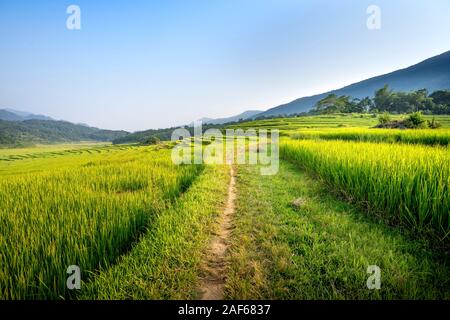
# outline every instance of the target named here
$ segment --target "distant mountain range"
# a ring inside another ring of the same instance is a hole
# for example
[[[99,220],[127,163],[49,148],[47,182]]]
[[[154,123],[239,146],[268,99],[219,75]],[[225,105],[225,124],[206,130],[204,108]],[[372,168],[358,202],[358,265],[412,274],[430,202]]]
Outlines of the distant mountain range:
[[[5,109],[0,109],[0,120],[11,121],[15,121],[36,120],[55,120],[47,116],[42,115],[38,115],[22,111],[15,110],[10,108],[3,108]]]
[[[395,91],[402,91],[406,92],[426,88],[430,93],[442,89],[450,89],[450,51],[425,60],[412,66],[383,75],[367,79],[342,88],[319,94],[300,98],[288,103],[277,106],[264,111],[247,111],[236,116],[216,119],[206,118],[199,119],[204,123],[215,124],[222,124],[237,121],[241,118],[245,120],[249,120],[256,117],[287,115],[307,112],[312,109],[317,102],[330,94],[343,95],[347,95],[356,98],[373,97],[375,91],[381,88],[386,84]]]
[[[15,110],[10,108],[0,109],[0,145],[7,146],[26,146],[38,143],[77,142],[75,141],[109,141],[126,136],[128,132],[124,131],[104,130],[81,124],[75,124],[65,121],[56,121],[49,117]]]
[[[130,133],[123,131],[103,130],[101,129],[79,125],[64,121],[44,120],[32,120],[16,121],[10,121],[0,120],[0,145],[7,146],[27,146],[40,143],[44,144],[49,143],[86,141],[111,141],[115,139],[123,137]]]
[[[450,50],[437,56],[430,58],[410,67],[372,78],[335,90],[312,96],[299,98],[289,103],[278,106],[258,114],[257,116],[268,116],[287,115],[297,113],[307,112],[320,100],[330,94],[343,95],[347,95],[356,98],[373,97],[375,91],[387,84],[393,90],[406,92],[426,88],[430,93],[440,89],[450,89]]]
[[[215,119],[207,118],[200,119],[205,125],[214,126],[236,121],[253,119],[257,117],[286,115],[307,112],[321,99],[332,93],[339,95],[346,95],[356,98],[373,97],[375,91],[387,84],[393,90],[406,92],[424,88],[431,92],[442,89],[450,89],[450,51],[428,59],[410,67],[362,81],[339,89],[308,97],[303,97],[282,105],[264,111],[250,110],[235,116]],[[64,121],[57,121],[47,116],[33,114],[8,108],[0,109],[0,145],[19,145],[39,143],[89,140],[104,141],[114,141],[118,143],[136,142],[143,141],[150,136],[157,136],[161,139],[165,139],[170,136],[172,128],[142,131],[131,134],[125,131],[118,131],[106,130],[90,127],[84,124],[75,124]]]
[[[253,110],[249,110],[237,115],[224,118],[219,118],[215,119],[211,118],[202,118],[198,120],[205,124],[223,124],[232,122],[236,122],[240,120],[247,120],[253,118],[257,115],[264,111]]]

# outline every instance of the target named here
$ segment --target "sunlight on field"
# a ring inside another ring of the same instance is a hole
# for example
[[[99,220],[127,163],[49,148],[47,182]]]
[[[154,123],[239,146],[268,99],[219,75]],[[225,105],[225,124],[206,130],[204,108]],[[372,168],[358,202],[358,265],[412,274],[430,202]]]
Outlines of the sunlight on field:
[[[285,131],[290,131],[299,129],[314,128],[335,128],[356,127],[367,128],[375,126],[378,122],[377,115],[367,114],[332,114],[328,115],[303,116],[295,117],[279,118],[271,119],[250,121],[229,126],[235,128],[264,128],[271,129],[276,128]],[[450,128],[450,116],[446,115],[434,115],[436,116],[425,115],[425,120],[432,120],[433,118],[441,124],[443,128]],[[392,120],[397,120],[405,117],[405,115],[392,115]]]
[[[228,291],[229,297],[250,298],[310,297],[345,298],[443,297],[445,293],[441,279],[445,276],[445,259],[434,256],[449,244],[450,128],[416,130],[371,129],[377,119],[369,115],[328,115],[323,116],[262,120],[231,126],[235,128],[280,129],[282,138],[280,143],[281,169],[279,174],[263,177],[248,163],[237,165],[238,213],[243,224],[237,227],[239,239],[234,239],[233,264]],[[225,200],[229,174],[223,165],[174,165],[171,153],[176,142],[162,142],[151,146],[82,143],[40,146],[20,149],[0,149],[0,299],[73,298],[197,298],[197,279],[205,248],[214,229],[215,218]],[[362,269],[373,253],[384,264],[387,290],[372,295],[358,287],[366,275]],[[83,271],[83,291],[72,293],[65,287],[68,265],[79,265]],[[293,209],[290,203],[304,188],[310,188],[304,211],[310,206],[307,217]],[[212,150],[224,140],[190,139],[184,141],[190,154],[196,140],[202,150]],[[346,262],[325,273],[316,269],[332,255],[340,256]],[[284,288],[306,282],[299,276],[305,272],[318,284],[305,291]],[[323,255],[307,243],[313,228],[315,240],[327,244],[327,253]],[[263,150],[264,139],[254,140],[244,139],[243,149]],[[290,224],[276,240],[282,243],[267,242],[284,218]],[[267,275],[266,283],[254,278],[250,263],[260,263],[261,273]],[[259,250],[268,256],[263,258],[249,239],[250,234],[266,244]],[[364,249],[348,252],[348,233]],[[340,292],[328,292],[328,280],[342,287]],[[355,211],[365,215],[367,220],[352,221]],[[282,278],[287,269],[297,282],[288,284],[291,280]],[[325,199],[312,184],[327,191],[329,198]],[[296,251],[301,248],[303,257],[278,250]],[[213,155],[222,160],[226,154],[219,149]],[[272,283],[269,274],[277,274],[279,283]],[[392,244],[396,248],[389,255],[383,256]],[[394,274],[400,260],[402,275]],[[254,282],[258,292],[246,286]],[[271,258],[276,266],[266,265]],[[324,226],[315,225],[322,218]],[[346,258],[353,255],[357,263]],[[398,249],[398,243],[409,252]],[[447,118],[443,117],[438,120],[444,124]],[[425,282],[428,289],[420,289]]]
[[[97,147],[110,145],[110,143],[100,142],[78,142],[74,143],[54,144],[38,144],[32,147],[22,148],[0,148],[0,158],[7,156],[16,155],[22,155],[38,153],[45,152],[50,152],[72,150],[81,149],[91,147]]]
[[[26,159],[18,158],[0,162],[1,172],[6,173],[0,181],[0,231],[0,298],[6,299],[29,298],[55,298],[68,295],[65,283],[66,270],[69,265],[79,265],[86,275],[113,262],[144,231],[155,215],[189,186],[199,172],[201,166],[176,166],[172,164],[169,150],[154,147],[100,146],[101,147],[37,153]]]
[[[312,139],[335,140],[346,140],[358,142],[358,141],[377,142],[400,143],[434,145],[438,145],[447,146],[450,141],[450,129],[422,129],[412,130],[390,129],[344,128],[337,128],[333,129],[328,128],[324,129],[305,129],[296,131],[291,134],[292,138],[297,139]]]
[[[281,146],[281,155],[297,164],[318,174],[343,194],[349,199],[362,203],[380,213],[388,220],[405,223],[419,231],[432,227],[443,240],[450,230],[450,221],[449,217],[450,207],[450,155],[447,147],[432,147],[395,144],[339,141],[287,140]]]

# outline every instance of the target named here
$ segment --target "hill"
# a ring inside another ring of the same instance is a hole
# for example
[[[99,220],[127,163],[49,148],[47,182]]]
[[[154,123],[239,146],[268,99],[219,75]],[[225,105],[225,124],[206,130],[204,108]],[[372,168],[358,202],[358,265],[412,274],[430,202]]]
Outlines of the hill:
[[[375,91],[387,84],[392,89],[396,91],[410,91],[424,88],[431,92],[441,89],[450,89],[450,50],[440,55],[430,58],[410,67],[372,78],[335,90],[320,94],[307,97],[303,97],[286,104],[275,107],[259,114],[258,117],[269,116],[286,115],[305,112],[309,111],[317,102],[330,94],[343,95],[347,95],[356,98],[373,97]]]
[[[17,121],[34,120],[32,119],[39,120],[55,120],[50,117],[42,115],[38,115],[30,113],[9,108],[3,108],[5,109],[0,109],[0,120],[11,121]]]
[[[181,127],[170,127],[172,128],[155,129],[151,129],[143,131],[137,131],[115,139],[113,141],[114,144],[139,143],[145,143],[149,139],[153,137],[163,141],[171,140],[172,134],[175,129],[179,129]],[[223,125],[204,124],[201,129],[206,130],[212,128],[221,128]],[[185,126],[184,128],[187,129],[192,136],[194,134],[193,125],[189,126]]]
[[[236,122],[242,119],[243,120],[250,120],[262,112],[263,111],[255,110],[249,110],[234,116],[214,119],[210,118],[203,118],[198,121],[203,121],[203,124],[223,124],[232,122]]]
[[[127,135],[129,133],[125,131],[102,130],[101,129],[79,125],[64,121],[44,120],[5,121],[0,119],[0,146],[25,146],[40,143],[75,142],[76,141],[110,141]]]

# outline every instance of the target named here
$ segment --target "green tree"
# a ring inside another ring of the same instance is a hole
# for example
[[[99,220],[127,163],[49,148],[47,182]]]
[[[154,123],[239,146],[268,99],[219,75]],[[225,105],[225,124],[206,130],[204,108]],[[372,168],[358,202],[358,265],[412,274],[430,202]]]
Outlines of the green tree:
[[[366,113],[371,111],[374,109],[375,105],[373,101],[370,97],[365,97],[358,102],[358,112],[362,113]]]
[[[384,87],[380,89],[375,92],[374,102],[376,109],[380,111],[380,112],[385,111],[389,111],[391,110],[392,100],[392,90],[389,89],[388,85],[385,85]]]
[[[440,90],[433,92],[430,96],[430,98],[432,98],[434,103],[438,105],[445,105],[450,106],[450,90]]]
[[[338,96],[335,94],[329,94],[328,96],[318,101],[315,106],[314,111],[321,114],[341,113],[348,113],[357,112],[357,104],[355,100],[351,100],[350,96]]]

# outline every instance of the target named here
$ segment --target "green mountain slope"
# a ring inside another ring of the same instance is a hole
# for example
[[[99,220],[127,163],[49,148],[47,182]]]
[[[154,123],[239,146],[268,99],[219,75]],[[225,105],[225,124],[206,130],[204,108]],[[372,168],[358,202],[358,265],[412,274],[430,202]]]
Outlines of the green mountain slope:
[[[309,111],[317,102],[330,94],[343,95],[347,95],[356,98],[372,97],[375,91],[387,85],[395,91],[408,91],[417,90],[425,88],[430,92],[443,89],[450,89],[450,50],[440,55],[430,58],[410,67],[390,73],[372,78],[350,85],[340,89],[312,96],[299,98],[289,103],[278,106],[261,113],[257,116],[269,116],[286,115],[305,112]]]
[[[40,143],[74,142],[79,141],[110,141],[125,136],[129,133],[125,131],[120,131],[104,130],[96,128],[79,125],[64,121],[40,120],[12,121],[8,121],[0,120],[0,146],[25,146]]]

